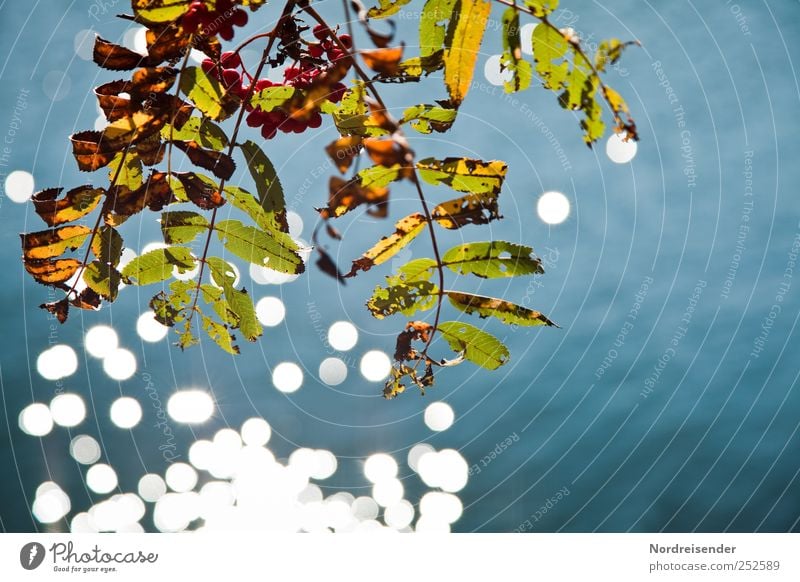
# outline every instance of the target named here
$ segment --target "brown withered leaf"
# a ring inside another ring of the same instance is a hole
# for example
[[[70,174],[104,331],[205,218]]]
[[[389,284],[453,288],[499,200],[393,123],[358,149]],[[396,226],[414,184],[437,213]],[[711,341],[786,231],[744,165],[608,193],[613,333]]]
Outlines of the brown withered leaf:
[[[388,204],[389,189],[385,187],[362,187],[357,177],[347,181],[333,175],[329,181],[329,207],[319,210],[322,219],[337,218],[356,208],[362,204],[368,204],[372,207],[368,211],[369,215],[384,218],[388,211]]]
[[[171,67],[150,67],[137,69],[132,75],[129,92],[134,100],[139,101],[151,99],[152,95],[166,92],[173,86],[178,74],[178,70]]]
[[[103,68],[116,71],[127,70],[131,70],[140,66],[150,66],[153,64],[149,58],[138,53],[97,36],[95,40],[93,51],[93,59],[96,64]]]
[[[360,136],[354,135],[352,136],[343,136],[332,142],[326,147],[326,151],[332,161],[336,164],[337,168],[341,173],[345,173],[349,169],[353,162],[360,152],[362,140]]]
[[[195,174],[191,172],[185,173],[174,173],[175,177],[180,181],[183,186],[190,201],[199,207],[204,210],[210,210],[224,205],[226,201],[221,195],[218,190],[202,180]]]
[[[236,167],[232,157],[225,153],[200,147],[195,140],[187,141],[179,141],[177,140],[172,142],[175,146],[184,152],[192,163],[202,168],[210,171],[216,176],[221,179],[228,180],[233,174]]]
[[[366,252],[358,259],[354,260],[350,271],[345,277],[353,277],[360,271],[368,271],[374,266],[384,263],[400,251],[416,237],[425,227],[427,223],[425,216],[420,213],[415,213],[405,217],[396,223],[395,232],[388,236],[383,238]]]
[[[102,142],[102,133],[97,131],[90,130],[77,133],[70,136],[70,141],[72,142],[73,154],[81,171],[94,171],[109,164],[118,150],[110,144]]]
[[[477,194],[468,194],[462,197],[444,202],[436,206],[432,212],[432,218],[444,228],[454,230],[469,224],[482,225],[501,218],[499,211],[497,194],[490,192]]]
[[[98,103],[106,118],[109,122],[113,122],[124,117],[130,116],[133,111],[131,100],[126,97],[119,97],[120,93],[129,93],[131,86],[130,81],[118,80],[98,86],[94,90]]]
[[[56,317],[59,323],[65,323],[68,316],[69,304],[66,298],[64,298],[58,301],[41,304],[39,307],[47,311]]]
[[[140,212],[146,207],[154,211],[160,211],[167,205],[176,201],[165,172],[153,171],[141,187],[133,191],[125,187],[115,187],[109,195],[110,199],[107,203],[105,221],[109,226],[118,226],[131,216]]]
[[[416,349],[412,347],[412,341],[417,341],[428,342],[430,338],[430,334],[433,330],[433,326],[423,321],[412,321],[407,324],[403,332],[400,333],[397,338],[396,347],[394,355],[394,359],[398,362],[410,361],[418,358],[419,355]]]
[[[342,236],[338,229],[334,227],[327,221],[325,221],[325,228],[328,235],[332,238],[336,240],[342,240]]]
[[[375,72],[383,75],[392,76],[396,74],[398,69],[398,65],[402,58],[404,50],[404,45],[398,47],[388,48],[380,48],[368,50],[361,50],[359,53],[367,66]]]
[[[55,226],[76,220],[92,211],[97,205],[105,190],[101,188],[95,188],[90,185],[83,185],[68,191],[63,198],[57,198],[64,188],[51,188],[36,193],[32,198],[35,211],[49,226]]]
[[[153,135],[139,142],[135,147],[137,153],[142,163],[148,166],[153,166],[160,163],[163,159],[166,151],[166,147],[162,142],[159,134],[153,134]]]
[[[63,283],[72,277],[82,265],[81,261],[71,258],[66,259],[32,259],[24,260],[24,266],[27,272],[39,283],[52,286],[63,287]]]
[[[145,35],[146,41],[147,51],[150,61],[154,63],[160,63],[166,61],[172,62],[182,57],[189,46],[191,36],[184,33],[182,29],[175,23],[170,23],[163,26],[153,25],[149,25]]]
[[[59,256],[67,250],[74,250],[80,247],[91,233],[91,229],[82,225],[68,225],[57,228],[20,235],[22,244],[23,255],[24,259],[45,259]]]
[[[81,309],[90,310],[95,310],[99,308],[102,301],[101,297],[91,288],[87,287],[68,302],[73,306]]]
[[[324,273],[334,278],[343,285],[346,285],[346,280],[343,274],[339,271],[338,267],[333,259],[319,244],[316,249],[320,256],[316,263],[317,267]]]

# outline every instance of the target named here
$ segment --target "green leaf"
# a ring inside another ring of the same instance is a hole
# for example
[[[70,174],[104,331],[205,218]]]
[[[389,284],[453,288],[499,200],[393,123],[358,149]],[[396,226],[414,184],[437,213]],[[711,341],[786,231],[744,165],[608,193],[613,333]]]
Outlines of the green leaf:
[[[197,67],[187,67],[180,78],[180,90],[189,97],[197,108],[205,115],[216,121],[224,120],[234,113],[238,109],[240,102],[239,98],[233,93],[227,92],[218,80],[209,76],[201,69]]]
[[[548,15],[558,8],[559,0],[524,0],[525,6],[529,8],[533,15],[540,18]]]
[[[371,113],[366,101],[366,87],[363,81],[357,80],[345,93],[339,104],[330,106],[323,111],[332,115],[333,121],[341,135],[348,136],[376,137],[391,133],[386,129],[380,126],[377,119]]]
[[[192,241],[201,233],[205,231],[209,228],[209,224],[205,217],[195,212],[187,211],[171,211],[169,212],[163,212],[161,218],[161,229],[163,234],[164,240],[167,244],[179,244],[188,243]]]
[[[454,107],[458,107],[466,96],[471,84],[475,65],[484,33],[489,19],[492,3],[488,0],[461,0],[457,5],[457,13],[454,18],[454,27],[448,36],[444,52],[444,81],[450,97],[450,102]]]
[[[410,2],[410,0],[379,0],[379,6],[370,8],[367,13],[367,17],[373,19],[380,19],[387,18],[395,14],[404,6]]]
[[[534,30],[532,41],[536,70],[543,82],[544,87],[551,90],[559,90],[564,87],[569,71],[569,63],[564,59],[568,51],[569,45],[563,34],[557,30],[545,25],[537,25]]]
[[[512,74],[511,79],[504,82],[505,92],[512,93],[527,89],[530,85],[532,78],[532,69],[531,64],[523,59],[521,48],[519,13],[515,8],[510,7],[503,14],[502,20],[503,28],[503,46],[504,50],[501,56],[501,70],[509,70]]]
[[[416,165],[420,175],[426,182],[435,185],[444,184],[457,191],[476,194],[483,193],[496,193],[500,191],[507,171],[507,165],[501,161],[492,161],[486,162],[474,159],[449,157],[442,160],[428,158],[418,161]]]
[[[266,88],[253,94],[249,103],[254,107],[258,107],[264,112],[269,112],[282,105],[295,94],[295,87],[284,85],[280,85]]]
[[[183,321],[186,317],[186,309],[193,301],[192,291],[197,287],[195,281],[181,280],[173,280],[169,286],[171,293],[161,291],[152,298],[149,304],[154,313],[154,318],[160,323],[165,326],[172,327],[177,323]]]
[[[116,178],[115,187],[125,187],[132,191],[138,189],[143,184],[143,173],[142,164],[139,156],[129,150],[128,152],[118,152],[109,164],[109,180]],[[122,161],[124,156],[124,162],[117,175],[117,171]]]
[[[410,74],[417,73],[412,69],[419,64],[419,72],[416,76],[424,72],[429,73],[439,69],[444,65],[444,45],[448,29],[447,24],[454,16],[457,0],[427,0],[420,17],[420,59],[409,59],[411,67],[407,66]]]
[[[214,228],[217,232],[219,238],[228,250],[237,256],[251,263],[266,267],[283,273],[296,274],[304,272],[305,266],[301,257],[298,253],[299,249],[298,245],[289,235],[277,232],[277,236],[272,236],[258,228],[247,226],[236,220],[227,220],[218,223]]]
[[[377,286],[367,303],[367,307],[373,316],[378,319],[382,319],[387,316],[399,313],[410,316],[418,311],[432,308],[436,303],[436,298],[439,294],[439,287],[430,281],[418,281],[405,284],[393,285],[385,288]]]
[[[411,127],[417,131],[424,134],[429,134],[433,131],[440,132],[446,132],[451,128],[456,118],[457,110],[431,105],[421,104],[406,109],[400,123],[411,123]]]
[[[177,246],[156,249],[137,257],[125,266],[122,272],[123,280],[128,284],[145,285],[165,280],[171,277],[173,272],[173,267],[177,268],[180,273],[184,273],[193,269],[197,261],[188,248]]]
[[[104,263],[110,264],[115,267],[118,265],[124,246],[123,239],[116,229],[110,226],[106,225],[99,229],[92,243],[92,250],[98,260]]]
[[[234,327],[238,328],[248,341],[254,341],[262,335],[262,327],[258,321],[253,303],[250,297],[244,289],[238,290],[234,288],[235,274],[227,262],[217,257],[212,257],[207,260],[214,282],[222,288],[228,309],[235,315],[236,321]]]
[[[383,238],[360,257],[353,262],[351,270],[345,277],[351,277],[356,275],[358,271],[367,271],[374,266],[384,263],[396,254],[413,240],[425,227],[427,223],[425,218],[422,214],[416,213],[403,218],[395,224],[395,232],[388,236]]]
[[[442,257],[442,262],[444,266],[459,274],[470,274],[485,278],[499,278],[533,274],[542,274],[544,271],[541,265],[541,261],[533,256],[533,248],[504,241],[489,241],[485,242],[466,243],[449,249]]]
[[[94,291],[102,297],[110,301],[114,301],[117,297],[121,275],[113,266],[97,260],[86,266],[82,276],[85,283]]]
[[[456,353],[462,353],[466,359],[488,370],[494,370],[506,363],[509,358],[508,348],[492,335],[464,322],[452,321],[448,322],[441,322],[437,327],[442,336]]]
[[[391,183],[400,179],[401,175],[402,165],[398,163],[388,167],[378,165],[363,169],[358,174],[362,187],[367,188],[380,188],[388,186]]]
[[[272,215],[275,221],[284,232],[288,232],[288,224],[286,220],[286,212],[284,192],[273,164],[257,144],[249,140],[239,145],[244,155],[249,169],[255,183],[258,196],[258,202],[265,212]]]
[[[203,328],[211,340],[215,342],[220,348],[230,354],[235,355],[240,353],[238,346],[234,344],[234,340],[225,325],[213,320],[212,318],[203,314],[200,314]]]
[[[436,303],[436,298],[440,292],[439,287],[429,281],[436,267],[436,263],[433,259],[423,258],[414,260],[399,268],[396,275],[387,277],[388,287],[376,287],[366,306],[375,318],[380,319],[399,312],[409,316],[420,310],[431,309]]]
[[[531,310],[504,300],[461,292],[447,291],[446,293],[451,304],[458,309],[468,314],[476,313],[482,318],[492,316],[507,324],[512,324],[522,326],[555,326],[555,324],[538,311]]]
[[[221,151],[227,147],[229,142],[224,130],[208,119],[197,117],[190,117],[180,129],[174,128],[170,125],[166,125],[161,131],[162,138],[168,140],[170,139],[178,141],[194,141],[202,147],[216,151]]]

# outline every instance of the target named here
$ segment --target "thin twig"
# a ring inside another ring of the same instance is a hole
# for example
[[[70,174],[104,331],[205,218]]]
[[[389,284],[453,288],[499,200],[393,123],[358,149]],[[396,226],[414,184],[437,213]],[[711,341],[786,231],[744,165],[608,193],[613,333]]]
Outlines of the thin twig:
[[[280,17],[273,30],[258,37],[270,37],[263,53],[254,77],[257,81],[260,77],[267,62],[277,37],[286,20],[290,17],[297,0],[289,0],[286,4]],[[198,302],[208,253],[217,215],[217,208],[213,208],[208,227],[208,234],[206,238],[202,255],[199,260],[200,266],[198,274],[198,280],[192,305],[187,318],[187,329],[190,324]],[[255,91],[255,82],[251,82],[249,86],[238,115],[230,141],[227,154],[231,156],[236,145],[236,140],[243,120],[246,106]],[[223,192],[226,180],[221,178],[218,191]]]
[[[384,112],[388,113],[388,109],[373,81],[360,66],[356,60],[355,40],[352,38],[352,45],[349,49],[330,31],[330,27],[318,13],[309,5],[302,8],[317,22],[328,29],[330,36],[342,51],[350,54],[353,62],[353,67],[357,74],[367,86],[372,95]],[[441,258],[432,217],[415,167],[412,162],[411,168],[412,174],[411,178],[416,188],[431,239],[432,248],[438,274],[440,289],[444,289],[444,269]],[[427,352],[434,339],[438,326],[444,296],[442,291],[437,297],[437,302],[434,319],[433,329],[419,358],[413,368],[416,369],[420,362],[427,359]],[[347,17],[348,25],[350,25],[348,0],[343,0]],[[402,129],[398,128],[395,132],[404,136]]]

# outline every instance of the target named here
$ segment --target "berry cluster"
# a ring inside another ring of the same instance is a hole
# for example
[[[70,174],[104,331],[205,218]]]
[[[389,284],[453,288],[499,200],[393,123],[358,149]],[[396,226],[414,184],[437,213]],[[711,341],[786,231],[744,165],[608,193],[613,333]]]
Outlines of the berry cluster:
[[[321,42],[310,44],[308,50],[309,58],[299,60],[295,65],[286,68],[283,73],[284,79],[283,83],[277,83],[267,79],[260,79],[255,82],[254,92],[275,86],[291,86],[301,90],[309,88],[317,77],[334,63],[346,56],[337,43],[329,38],[330,32],[326,27],[318,25],[313,29],[313,35]],[[261,133],[265,140],[276,136],[279,130],[285,133],[302,133],[308,128],[318,128],[323,120],[317,110],[305,120],[294,119],[279,109],[265,112],[248,104],[247,124],[251,127],[261,127]],[[341,100],[346,90],[342,83],[336,83],[327,98],[335,104]],[[342,45],[348,49],[353,45],[350,35],[344,34],[338,37]],[[327,56],[327,62],[322,58]]]
[[[225,40],[230,40],[234,37],[233,26],[244,27],[248,21],[248,15],[242,8],[234,8],[234,0],[217,0],[214,10],[210,10],[203,1],[195,1],[190,4],[189,9],[182,18],[182,25],[185,30],[193,35],[199,28],[201,33],[206,36],[214,36],[218,34]]]
[[[215,77],[224,86],[226,90],[237,95],[243,100],[246,96],[248,87],[243,84],[242,72],[238,71],[242,66],[242,62],[238,53],[234,52],[226,52],[221,55],[219,63],[216,63],[210,59],[203,60],[201,67],[206,74]]]

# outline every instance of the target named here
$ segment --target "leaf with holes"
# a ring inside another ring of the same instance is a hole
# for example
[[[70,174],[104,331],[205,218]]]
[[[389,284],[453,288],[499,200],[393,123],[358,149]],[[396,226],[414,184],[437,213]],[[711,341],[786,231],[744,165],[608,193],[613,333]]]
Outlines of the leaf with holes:
[[[484,278],[501,278],[544,273],[540,260],[533,255],[533,248],[504,241],[488,241],[461,244],[448,250],[442,257],[442,265],[459,274],[470,274]]]
[[[166,248],[159,248],[148,252],[135,258],[122,269],[122,276],[125,284],[146,285],[162,281],[172,277],[174,267],[180,273],[185,273],[193,269],[197,263],[197,259],[193,256],[188,248],[179,246],[174,246]]]
[[[383,238],[366,252],[361,257],[353,262],[351,270],[345,277],[353,277],[360,271],[367,271],[374,266],[384,263],[395,255],[413,240],[425,227],[427,223],[424,215],[417,213],[404,217],[395,224],[395,232],[388,236]]]
[[[197,67],[189,67],[184,70],[180,80],[180,90],[189,97],[197,108],[205,115],[216,121],[221,121],[231,116],[239,108],[240,100],[236,94],[227,91],[217,79],[209,76],[201,69]]]
[[[460,0],[455,17],[452,30],[446,39],[443,58],[444,64],[444,81],[450,97],[450,104],[454,107],[458,107],[465,98],[470,87],[478,54],[485,30],[489,20],[492,4],[489,0]]]
[[[187,211],[172,211],[162,213],[161,218],[161,228],[164,240],[168,244],[182,244],[191,242],[200,234],[208,230],[209,224],[205,217],[195,212]]]
[[[475,194],[486,193],[498,193],[502,186],[507,170],[507,163],[497,160],[486,162],[474,159],[449,157],[442,160],[428,158],[418,161],[416,165],[420,175],[425,181],[433,185],[445,184],[456,191]]]
[[[454,230],[469,224],[482,225],[501,218],[498,207],[497,194],[493,193],[485,193],[481,194],[471,194],[439,204],[432,210],[432,218],[440,225],[447,229]]]
[[[48,230],[21,235],[23,255],[24,259],[47,259],[62,255],[67,249],[74,250],[83,245],[92,230],[86,226],[76,225],[70,225]]]
[[[439,323],[437,328],[454,352],[463,354],[464,358],[488,370],[495,370],[507,362],[510,356],[508,348],[492,335],[468,323],[453,321]]]
[[[446,293],[451,304],[456,308],[468,314],[478,314],[480,318],[494,317],[507,324],[523,326],[557,326],[540,312],[523,307],[505,300],[466,293],[453,291],[447,291]]]
[[[272,236],[260,229],[245,225],[236,220],[226,220],[216,224],[214,228],[217,232],[219,238],[228,250],[237,256],[249,262],[260,266],[264,266],[282,273],[297,274],[304,272],[305,268],[297,243],[283,232],[283,236]]]

